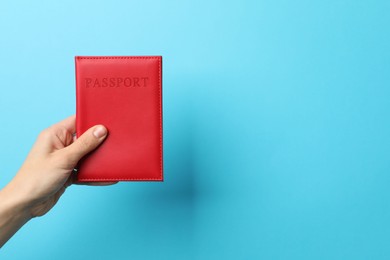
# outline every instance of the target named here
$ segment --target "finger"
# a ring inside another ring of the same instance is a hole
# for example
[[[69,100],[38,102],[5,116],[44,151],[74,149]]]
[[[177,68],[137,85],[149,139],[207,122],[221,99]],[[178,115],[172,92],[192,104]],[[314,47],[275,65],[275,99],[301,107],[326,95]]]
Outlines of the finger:
[[[107,129],[102,125],[97,125],[89,129],[71,144],[63,149],[61,151],[71,164],[76,165],[79,160],[87,154],[97,148],[103,141],[106,137],[108,133]]]
[[[57,123],[57,125],[59,125],[65,128],[72,134],[76,132],[76,116],[74,115],[72,115]]]
[[[29,154],[39,153],[43,153],[47,154],[57,150],[63,149],[65,147],[69,145],[73,142],[73,136],[71,132],[65,126],[65,125],[60,122],[49,127],[41,131],[37,138],[32,150],[36,151]]]
[[[73,182],[73,184],[79,185],[96,186],[107,186],[116,184],[119,182]]]

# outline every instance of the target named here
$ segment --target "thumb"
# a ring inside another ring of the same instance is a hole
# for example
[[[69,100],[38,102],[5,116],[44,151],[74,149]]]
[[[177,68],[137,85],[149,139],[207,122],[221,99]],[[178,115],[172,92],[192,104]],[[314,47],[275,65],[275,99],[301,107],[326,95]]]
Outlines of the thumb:
[[[92,127],[75,140],[72,144],[63,149],[64,154],[65,153],[72,164],[76,165],[81,158],[98,147],[106,137],[108,132],[106,128],[102,125],[97,125]]]

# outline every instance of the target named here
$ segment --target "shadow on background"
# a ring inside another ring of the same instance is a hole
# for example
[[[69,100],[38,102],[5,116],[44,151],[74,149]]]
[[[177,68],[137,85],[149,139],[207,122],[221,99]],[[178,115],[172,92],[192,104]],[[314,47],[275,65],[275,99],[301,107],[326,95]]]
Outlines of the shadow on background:
[[[168,247],[173,247],[177,248],[176,254],[184,256],[190,256],[193,249],[194,233],[194,225],[198,195],[196,180],[196,167],[194,145],[194,121],[191,115],[191,104],[182,98],[178,99],[171,96],[172,101],[164,100],[164,111],[171,111],[164,114],[164,123],[163,127],[164,133],[164,182],[146,182],[126,183],[122,184],[120,203],[124,209],[122,213],[129,218],[129,223],[121,228],[127,229],[131,236],[130,240],[135,240],[143,246],[149,244],[157,245],[161,249]],[[179,96],[180,92],[171,95]]]

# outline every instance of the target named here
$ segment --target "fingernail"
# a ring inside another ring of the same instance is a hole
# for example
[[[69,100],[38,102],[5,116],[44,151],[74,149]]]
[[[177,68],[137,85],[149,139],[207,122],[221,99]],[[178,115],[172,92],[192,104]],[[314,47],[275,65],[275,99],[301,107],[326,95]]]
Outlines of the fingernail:
[[[107,133],[107,132],[106,128],[102,126],[98,126],[98,128],[97,126],[93,132],[93,134],[96,138],[100,138],[106,135]]]

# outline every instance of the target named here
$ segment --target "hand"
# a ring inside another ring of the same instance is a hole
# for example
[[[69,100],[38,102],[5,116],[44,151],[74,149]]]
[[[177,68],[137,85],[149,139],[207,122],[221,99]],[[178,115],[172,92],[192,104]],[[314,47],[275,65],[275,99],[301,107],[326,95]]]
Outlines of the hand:
[[[41,132],[21,168],[13,179],[0,193],[0,247],[7,241],[9,237],[31,218],[41,216],[45,214],[53,207],[69,185],[73,184],[73,169],[81,158],[99,146],[103,142],[107,135],[107,130],[104,126],[100,125],[95,126],[86,131],[83,135],[76,139],[74,135],[75,131],[75,116],[72,116],[48,128]],[[113,184],[116,182],[103,182],[96,185],[105,185]],[[8,233],[8,237],[4,237],[4,233]],[[11,223],[18,219],[21,219],[15,223]],[[97,183],[88,183],[94,185]]]

